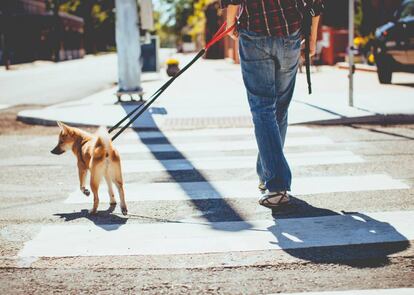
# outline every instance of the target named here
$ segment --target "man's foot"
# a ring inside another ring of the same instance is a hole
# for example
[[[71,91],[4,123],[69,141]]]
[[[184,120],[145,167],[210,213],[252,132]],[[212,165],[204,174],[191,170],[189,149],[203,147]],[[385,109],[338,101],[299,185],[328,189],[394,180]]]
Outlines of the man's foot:
[[[264,195],[259,201],[259,204],[263,206],[271,209],[273,208],[277,208],[284,205],[288,204],[290,200],[289,196],[286,191],[281,191],[283,192],[269,192]]]
[[[266,187],[264,183],[260,182],[258,186],[258,188],[262,194],[266,193],[267,188]]]

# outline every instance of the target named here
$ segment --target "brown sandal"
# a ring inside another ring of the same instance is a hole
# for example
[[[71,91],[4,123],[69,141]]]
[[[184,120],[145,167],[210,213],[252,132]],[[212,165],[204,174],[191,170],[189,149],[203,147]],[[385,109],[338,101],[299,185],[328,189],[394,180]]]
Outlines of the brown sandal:
[[[287,192],[276,192],[278,193],[271,194],[267,194],[262,197],[259,201],[259,204],[270,209],[279,207],[287,204],[290,200],[289,195],[288,196]],[[275,202],[271,202],[270,200],[272,199],[277,199],[277,201]]]

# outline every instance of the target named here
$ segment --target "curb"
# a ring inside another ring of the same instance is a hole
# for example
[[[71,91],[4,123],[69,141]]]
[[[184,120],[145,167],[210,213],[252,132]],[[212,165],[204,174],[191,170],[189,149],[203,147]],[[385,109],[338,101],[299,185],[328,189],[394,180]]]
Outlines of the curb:
[[[291,125],[301,125],[308,124],[326,126],[333,125],[331,126],[340,125],[362,124],[371,125],[380,125],[403,124],[414,124],[414,114],[392,114],[390,115],[378,114],[376,115],[350,118],[346,117],[346,118],[335,119],[315,121],[303,123],[293,124]]]
[[[378,114],[374,115],[359,117],[347,117],[335,119],[310,121],[294,123],[289,125],[310,125],[331,126],[356,124],[377,125],[406,124],[414,124],[414,114],[393,114],[391,115]],[[249,117],[239,117],[235,119],[235,118],[220,118],[217,122],[221,124],[213,124],[211,123],[219,118],[188,118],[189,122],[178,122],[174,120],[168,121],[163,126],[153,127],[147,127],[129,128],[136,130],[146,130],[148,131],[159,130],[159,128],[168,129],[176,129],[213,128],[217,128],[252,127],[251,118]],[[56,126],[56,121],[53,120],[24,116],[17,114],[17,120],[27,124],[49,126]],[[99,127],[98,125],[77,123],[77,122],[64,121],[63,122],[75,127],[87,127],[94,128]],[[226,119],[232,124],[225,124]]]
[[[378,67],[369,65],[361,64],[355,64],[355,70],[357,71],[366,72],[370,72],[375,73],[377,72],[377,68]],[[349,70],[349,64],[346,62],[341,62],[336,64],[337,68],[340,69],[345,70]]]
[[[16,120],[30,125],[38,125],[52,127],[57,127],[57,121],[55,120],[44,119],[40,118],[23,116],[18,114],[16,118]],[[79,122],[61,121],[64,123],[69,125],[73,127],[84,128],[96,128],[102,126],[100,125],[87,124],[77,123]],[[159,130],[159,128],[153,127],[143,127],[135,128],[129,127],[130,129],[137,130],[155,131]],[[109,128],[113,126],[105,126]]]

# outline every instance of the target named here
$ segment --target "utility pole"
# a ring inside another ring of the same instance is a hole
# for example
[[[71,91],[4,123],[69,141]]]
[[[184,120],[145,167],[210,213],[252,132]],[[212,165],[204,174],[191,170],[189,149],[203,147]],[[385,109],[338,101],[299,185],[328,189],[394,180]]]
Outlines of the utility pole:
[[[54,52],[54,58],[55,62],[59,62],[61,60],[60,53],[61,48],[62,28],[61,20],[59,15],[60,1],[61,0],[54,0],[53,2],[53,6],[54,26],[55,45]]]
[[[354,27],[355,9],[355,5],[354,0],[349,0],[349,23],[348,27],[349,33],[348,45],[349,67],[349,106],[353,107],[354,105],[354,75],[355,71],[354,58],[354,33],[355,25]]]
[[[119,102],[122,95],[125,94],[130,95],[132,100],[132,94],[137,94],[142,96],[141,77],[141,66],[140,59],[141,55],[140,38],[138,18],[137,0],[116,0],[116,40],[118,59],[119,90],[117,94]]]

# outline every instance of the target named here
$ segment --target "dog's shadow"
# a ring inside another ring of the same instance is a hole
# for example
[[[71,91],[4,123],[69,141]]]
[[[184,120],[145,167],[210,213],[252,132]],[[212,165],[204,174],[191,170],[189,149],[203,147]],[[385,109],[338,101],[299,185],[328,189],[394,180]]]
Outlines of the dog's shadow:
[[[89,220],[99,227],[107,231],[113,231],[119,229],[123,225],[127,223],[128,219],[127,217],[122,217],[117,214],[114,214],[114,211],[117,205],[110,205],[107,210],[99,210],[96,214],[92,214],[86,209],[81,210],[80,212],[64,213],[57,213],[53,216],[58,216],[66,222],[68,222],[80,219],[85,218]]]

